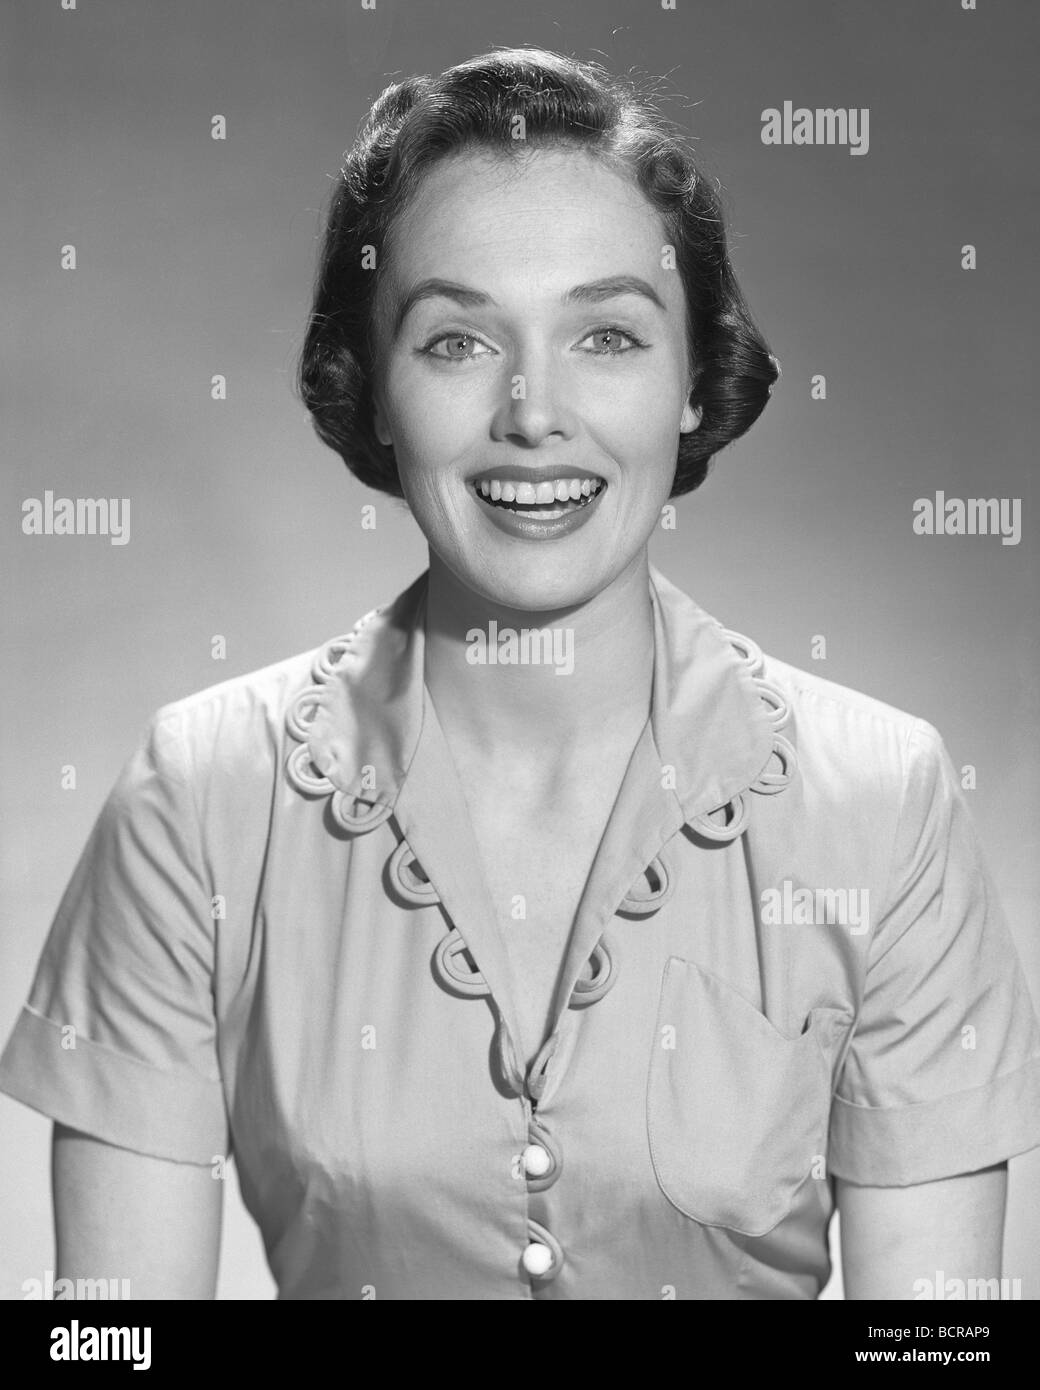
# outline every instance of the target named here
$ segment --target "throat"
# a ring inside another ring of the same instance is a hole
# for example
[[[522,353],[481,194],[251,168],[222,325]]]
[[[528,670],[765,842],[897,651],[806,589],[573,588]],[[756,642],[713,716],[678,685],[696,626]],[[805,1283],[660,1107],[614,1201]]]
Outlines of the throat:
[[[490,760],[501,756],[510,764],[523,757],[557,767],[572,761],[580,764],[604,744],[633,743],[650,713],[655,653],[655,631],[648,581],[642,567],[580,604],[540,611],[502,607],[471,591],[431,555],[424,647],[424,681],[449,741],[466,743]]]

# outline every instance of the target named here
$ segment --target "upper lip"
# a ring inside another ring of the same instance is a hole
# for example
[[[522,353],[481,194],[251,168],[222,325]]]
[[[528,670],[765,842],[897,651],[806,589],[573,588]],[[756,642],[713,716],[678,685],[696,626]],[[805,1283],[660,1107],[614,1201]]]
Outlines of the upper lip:
[[[544,482],[554,482],[576,478],[580,480],[605,480],[602,475],[586,469],[558,464],[547,464],[538,467],[505,464],[487,468],[469,476],[467,481],[471,484],[476,484],[497,479],[528,483],[535,485]]]

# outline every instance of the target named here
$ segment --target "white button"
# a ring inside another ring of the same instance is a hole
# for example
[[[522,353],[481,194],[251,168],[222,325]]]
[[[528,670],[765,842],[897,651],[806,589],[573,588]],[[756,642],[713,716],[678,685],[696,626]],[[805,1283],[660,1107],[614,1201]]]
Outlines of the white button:
[[[527,1272],[537,1277],[546,1274],[552,1266],[553,1260],[552,1252],[548,1246],[538,1242],[531,1242],[525,1249],[522,1256],[522,1263]]]
[[[524,1149],[522,1157],[525,1171],[530,1176],[539,1177],[544,1175],[552,1168],[552,1160],[548,1151],[541,1144],[530,1144]]]

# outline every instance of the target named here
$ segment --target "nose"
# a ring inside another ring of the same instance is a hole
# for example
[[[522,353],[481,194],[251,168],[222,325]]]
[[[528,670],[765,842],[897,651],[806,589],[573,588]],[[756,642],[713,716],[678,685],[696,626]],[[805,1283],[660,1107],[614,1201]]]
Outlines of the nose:
[[[573,438],[575,433],[575,416],[569,401],[568,387],[560,365],[546,348],[532,346],[517,354],[511,374],[504,383],[505,394],[496,411],[493,432],[496,439],[535,447],[554,434],[565,440]]]

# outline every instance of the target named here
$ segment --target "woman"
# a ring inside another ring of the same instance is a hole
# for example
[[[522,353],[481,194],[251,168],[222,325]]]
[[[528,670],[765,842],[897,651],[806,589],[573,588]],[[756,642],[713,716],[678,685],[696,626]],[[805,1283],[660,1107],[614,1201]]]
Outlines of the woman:
[[[300,374],[319,435],[371,486],[406,500],[429,545],[429,571],[343,639],[161,709],[108,801],[62,902],[32,992],[3,1060],[4,1089],[55,1117],[55,1200],[61,1277],[125,1270],[137,1297],[213,1296],[222,1191],[211,1175],[231,1149],[283,1299],[812,1299],[828,1279],[827,1222],[838,1200],[848,1297],[913,1298],[920,1277],[999,1275],[1006,1158],[1040,1142],[1040,1031],[947,754],[930,724],[774,660],[715,621],[648,564],[647,546],[664,504],[702,483],[712,456],[756,421],[777,374],[731,272],[718,206],[681,139],[635,88],[595,67],[536,50],[503,50],[384,91],[348,156],[332,207]]]

